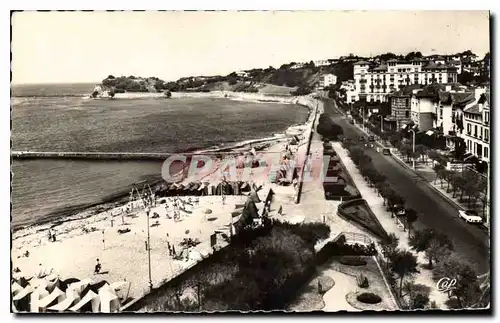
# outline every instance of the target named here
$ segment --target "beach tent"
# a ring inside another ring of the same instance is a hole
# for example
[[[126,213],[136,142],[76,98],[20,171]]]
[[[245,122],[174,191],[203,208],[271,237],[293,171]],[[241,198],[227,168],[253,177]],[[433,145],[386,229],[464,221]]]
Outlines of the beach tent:
[[[62,312],[66,311],[74,304],[80,299],[76,298],[74,294],[66,294],[66,298],[61,302],[57,304],[46,309],[47,312]]]
[[[39,311],[42,312],[46,312],[48,307],[52,305],[56,305],[56,304],[60,303],[66,299],[66,294],[58,288],[56,286],[53,291],[50,294],[43,298],[39,300],[38,307],[39,305]]]
[[[13,302],[13,308],[17,311],[26,312],[30,310],[30,303],[31,293],[32,293],[34,289],[33,287],[28,285],[27,287],[26,287],[14,296],[12,300]]]
[[[91,282],[91,280],[89,279],[84,279],[84,280],[70,284],[67,289],[70,291],[74,291],[80,298],[81,296],[83,291]]]
[[[253,203],[260,203],[261,201],[259,197],[257,192],[254,190],[252,190],[250,194],[250,199],[251,199]]]
[[[40,300],[44,298],[49,295],[49,293],[45,288],[41,287],[38,287],[34,289],[35,290],[31,293],[30,306],[30,312],[34,313],[38,313],[40,310]]]
[[[110,287],[114,294],[118,296],[119,299],[123,302],[127,300],[128,298],[131,285],[131,283],[126,281],[119,281],[111,284]]]
[[[14,296],[21,292],[23,289],[23,287],[16,282],[13,282],[11,286],[11,290],[12,296]]]
[[[120,302],[118,297],[113,291],[110,287],[111,286],[107,284],[100,288],[98,293],[100,304],[100,312],[105,313],[111,313],[118,312],[120,308]]]
[[[82,294],[83,295],[85,295],[89,292],[87,291],[92,291],[97,294],[100,289],[104,286],[109,285],[107,281],[103,280],[93,284],[89,284],[86,288],[83,289]]]
[[[89,305],[90,304],[92,312],[96,314],[99,310],[99,306],[100,300],[98,295],[91,290],[89,290],[87,294],[76,304],[72,307],[69,310],[73,312],[80,312],[85,307]]]

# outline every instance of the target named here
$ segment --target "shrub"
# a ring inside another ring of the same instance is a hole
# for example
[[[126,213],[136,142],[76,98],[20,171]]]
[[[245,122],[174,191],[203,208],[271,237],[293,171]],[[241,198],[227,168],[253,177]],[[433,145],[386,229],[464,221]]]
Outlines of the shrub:
[[[361,274],[361,275],[357,277],[357,283],[360,288],[368,288],[369,286],[369,282],[367,277]]]
[[[382,301],[381,297],[376,294],[372,293],[363,293],[357,296],[357,300],[363,303],[370,304],[376,304],[381,302]]]
[[[364,259],[360,257],[350,256],[345,256],[340,259],[340,263],[345,265],[352,266],[362,266],[367,264],[367,261]]]

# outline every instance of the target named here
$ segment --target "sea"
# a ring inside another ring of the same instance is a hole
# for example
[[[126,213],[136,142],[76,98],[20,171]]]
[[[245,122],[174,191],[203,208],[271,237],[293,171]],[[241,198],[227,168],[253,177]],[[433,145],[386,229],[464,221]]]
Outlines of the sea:
[[[190,151],[218,147],[243,141],[267,137],[286,130],[289,126],[306,122],[309,110],[299,105],[235,101],[226,99],[206,98],[159,99],[138,99],[92,100],[87,97],[96,84],[83,84],[13,85],[11,89],[11,148],[15,151],[161,152],[168,153]],[[134,184],[161,180],[161,161],[101,161],[40,159],[36,160],[11,160],[11,225],[13,229],[71,216],[87,208],[116,199],[127,194]]]

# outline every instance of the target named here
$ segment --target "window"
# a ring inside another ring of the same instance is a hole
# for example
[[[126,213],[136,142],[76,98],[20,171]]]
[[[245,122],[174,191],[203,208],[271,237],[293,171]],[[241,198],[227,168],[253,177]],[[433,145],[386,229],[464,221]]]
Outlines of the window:
[[[409,118],[409,111],[405,111],[405,117],[408,118]]]
[[[489,140],[489,129],[485,128],[484,131],[484,140],[487,141]]]
[[[467,131],[469,135],[471,132],[471,126],[468,122],[467,127]]]
[[[477,137],[477,125],[474,125],[474,136]]]
[[[489,112],[485,112],[485,123],[488,124],[489,122]]]
[[[484,147],[484,157],[487,158],[488,158],[488,147]]]

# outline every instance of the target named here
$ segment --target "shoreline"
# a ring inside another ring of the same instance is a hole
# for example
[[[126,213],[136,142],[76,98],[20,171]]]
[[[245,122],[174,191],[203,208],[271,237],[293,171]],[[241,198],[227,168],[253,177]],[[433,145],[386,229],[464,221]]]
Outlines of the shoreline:
[[[295,104],[308,109],[308,115],[306,119],[303,123],[289,125],[282,133],[276,133],[272,136],[268,137],[252,139],[236,142],[222,143],[218,145],[194,150],[189,152],[191,154],[212,152],[211,153],[223,152],[230,153],[250,152],[253,147],[256,151],[264,150],[266,145],[271,145],[291,136],[299,135],[303,133],[307,130],[314,118],[312,102],[307,96],[297,97],[284,97],[268,96],[257,93],[250,93],[219,91],[205,93],[193,92],[173,92],[172,99],[175,93],[179,95],[174,98],[218,98],[234,100],[267,103],[282,103]],[[13,225],[11,219],[11,231],[14,239],[26,236],[34,232],[41,232],[68,222],[84,220],[123,206],[128,203],[129,190],[124,191],[104,197],[98,202],[88,205],[70,207],[50,213],[43,217],[32,222],[34,223]],[[161,178],[143,181],[139,185],[149,184],[153,191],[165,181]],[[132,96],[124,99],[139,99],[136,97]],[[175,152],[178,154],[186,153],[187,151]],[[152,96],[142,96],[142,98],[152,98]],[[163,93],[146,93],[157,95]],[[267,101],[261,101],[264,97]],[[98,100],[108,98],[97,98]],[[14,238],[14,233],[18,234]],[[26,230],[25,234],[21,233]]]

